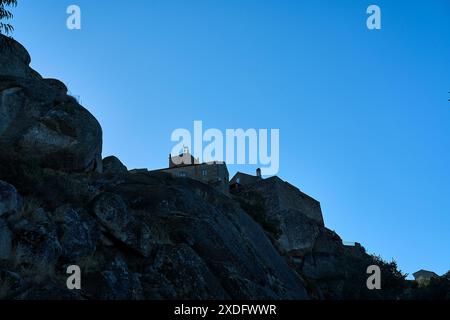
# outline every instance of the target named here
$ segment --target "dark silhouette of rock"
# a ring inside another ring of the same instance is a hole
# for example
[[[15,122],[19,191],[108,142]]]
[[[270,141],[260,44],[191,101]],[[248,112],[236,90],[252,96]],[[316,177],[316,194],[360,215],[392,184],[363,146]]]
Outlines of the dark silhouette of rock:
[[[125,245],[138,252],[145,257],[149,257],[152,249],[152,243],[155,242],[151,230],[139,219],[137,219],[135,214],[129,210],[127,205],[120,195],[105,192],[100,195],[93,201],[92,210],[101,225],[108,234]]]
[[[220,284],[220,280],[216,278],[205,263],[189,245],[176,245],[168,244],[158,246],[156,252],[154,261],[144,270],[142,280],[142,285],[146,293],[146,295],[154,299],[170,299],[174,297],[178,297],[182,299],[229,299],[229,296]]]
[[[61,82],[51,79],[42,79],[29,67],[30,59],[28,54],[22,46],[13,40],[12,45],[1,45],[4,40],[4,36],[0,36],[0,146],[2,153],[14,154],[16,158],[29,163],[37,163],[42,167],[71,172],[81,172],[96,171],[101,172],[102,130],[97,120],[72,97],[67,95],[67,89]]]
[[[62,252],[62,248],[58,238],[55,224],[50,215],[41,208],[28,208],[24,207],[21,211],[12,215],[6,220],[13,235],[13,248],[10,259],[14,264],[15,268],[23,272],[37,273],[41,276],[52,274],[55,266]]]
[[[2,239],[0,267],[17,275],[23,285],[12,296],[19,299],[52,298],[59,292],[64,299],[78,299],[81,295],[66,292],[67,265],[78,264],[83,272],[82,296],[93,299],[186,299],[190,298],[283,299],[309,299],[303,279],[292,269],[276,249],[261,227],[252,219],[229,197],[199,182],[176,179],[165,173],[131,172],[115,157],[108,157],[101,161],[101,129],[94,117],[67,94],[67,89],[59,80],[39,78],[28,66],[30,60],[25,51],[18,43],[9,51],[2,51],[2,62],[10,55],[16,66],[12,67],[4,63],[0,65],[0,145],[3,151],[0,157],[0,178],[15,185],[17,190],[6,182],[1,184],[1,221]],[[24,200],[19,204],[17,198],[19,193]]]
[[[11,254],[12,246],[12,240],[13,234],[4,220],[0,220],[0,261],[6,261],[10,258]]]
[[[31,58],[26,49],[19,43],[17,41],[11,40],[5,36],[0,35],[0,48],[1,52],[0,57],[0,68],[2,76],[7,76],[23,78],[28,78],[41,79],[41,76],[35,71],[28,66],[31,62]]]
[[[96,249],[96,243],[101,236],[101,231],[99,227],[97,227],[95,219],[87,212],[83,210],[79,212],[69,206],[65,206],[57,209],[53,214],[53,218],[56,224],[59,242],[62,248],[61,259],[70,264],[74,264],[82,258],[90,255],[94,253]]]
[[[11,185],[5,182],[1,181],[0,182],[0,217],[5,214],[10,212],[13,211],[17,210],[18,204],[18,198],[16,189]]]
[[[278,250],[289,261],[291,266],[304,278],[308,280],[308,287],[310,295],[315,298],[330,299],[339,299],[370,298],[376,297],[366,287],[366,270],[369,265],[376,264],[370,255],[358,244],[353,247],[344,246],[341,238],[334,232],[325,227],[319,202],[310,197],[288,183],[276,177],[271,178],[243,185],[231,191],[234,198],[246,212],[262,225]],[[395,298],[394,292],[389,298]]]
[[[25,283],[19,274],[6,270],[0,268],[0,282],[2,285],[2,289],[0,292],[0,299],[4,300],[5,299],[12,299],[16,298],[18,294],[26,289]]]

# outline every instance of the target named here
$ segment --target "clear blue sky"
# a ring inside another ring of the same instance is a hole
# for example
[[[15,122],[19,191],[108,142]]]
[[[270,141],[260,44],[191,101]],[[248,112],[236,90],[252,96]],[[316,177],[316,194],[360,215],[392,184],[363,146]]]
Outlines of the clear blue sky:
[[[175,128],[192,128],[193,120],[203,120],[206,128],[279,128],[281,136],[280,176],[321,201],[327,226],[337,231],[344,240],[361,242],[370,252],[381,254],[385,259],[395,258],[404,272],[412,273],[423,267],[442,274],[450,268],[450,101],[450,0],[415,1],[359,0],[349,1],[168,0],[121,2],[96,0],[19,0],[19,6],[15,11],[15,38],[24,44],[32,55],[32,64],[43,76],[63,79],[73,94],[81,96],[83,104],[98,118],[104,128],[104,155],[118,155],[129,168],[160,168],[166,166],[168,154],[174,144],[169,138]],[[75,3],[82,8],[82,31],[69,31],[66,27],[66,7]],[[382,9],[382,31],[369,31],[366,27],[366,7],[374,3]],[[230,167],[230,171],[254,172],[255,167]]]

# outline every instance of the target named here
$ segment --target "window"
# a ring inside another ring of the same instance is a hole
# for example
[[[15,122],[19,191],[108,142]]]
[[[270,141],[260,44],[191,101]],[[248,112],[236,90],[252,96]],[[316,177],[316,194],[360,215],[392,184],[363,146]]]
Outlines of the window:
[[[186,172],[181,172],[177,175],[179,175],[179,177],[186,177],[187,176]]]
[[[202,176],[207,176],[207,170],[202,170]]]
[[[237,178],[236,182],[239,184],[240,184],[240,178]]]

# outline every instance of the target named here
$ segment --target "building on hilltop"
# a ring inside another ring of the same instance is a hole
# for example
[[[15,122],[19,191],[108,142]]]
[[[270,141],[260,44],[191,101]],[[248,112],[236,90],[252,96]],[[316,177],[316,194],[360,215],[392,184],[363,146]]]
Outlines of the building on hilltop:
[[[324,222],[320,202],[319,202],[296,187],[276,176],[274,176],[264,179],[262,178],[260,169],[258,169],[255,176],[239,172],[230,180],[230,193],[245,198],[257,194],[263,195],[265,203],[269,211],[276,212],[281,212],[288,213],[292,216],[299,214],[305,216],[324,227]]]
[[[169,153],[169,169],[172,168],[176,168],[185,167],[193,165],[198,165],[200,164],[199,159],[190,154],[189,149],[185,146],[183,153],[182,153],[177,156],[173,156]]]
[[[240,172],[237,172],[230,182],[230,188],[233,189],[238,188],[241,186],[243,186],[251,184],[256,183],[263,180],[261,173],[261,169],[258,168],[256,171],[256,176],[255,176]]]
[[[205,183],[226,194],[229,192],[229,173],[226,164],[223,162],[216,162],[200,163],[198,158],[196,158],[191,154],[186,147],[181,155],[175,156],[169,155],[169,167],[164,169],[156,170],[156,171],[168,173],[175,177],[188,178],[196,180]]]

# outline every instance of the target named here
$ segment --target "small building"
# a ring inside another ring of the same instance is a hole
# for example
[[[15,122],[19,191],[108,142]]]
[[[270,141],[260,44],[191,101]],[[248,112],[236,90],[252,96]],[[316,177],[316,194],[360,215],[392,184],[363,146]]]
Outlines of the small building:
[[[233,189],[238,188],[241,186],[243,186],[251,184],[258,182],[262,180],[261,169],[258,168],[256,171],[256,176],[255,176],[240,172],[237,172],[230,182],[230,188]]]
[[[198,158],[196,158],[190,154],[188,149],[186,148],[180,155],[176,156],[169,155],[169,167],[165,169],[155,170],[157,171],[169,173],[174,177],[189,178],[205,183],[224,193],[228,194],[229,190],[229,173],[226,164],[223,162],[216,162],[200,163]]]
[[[431,271],[423,270],[423,269],[413,273],[413,275],[415,279],[419,284],[420,285],[427,285],[433,277],[434,278],[438,278],[439,276],[435,273]]]

